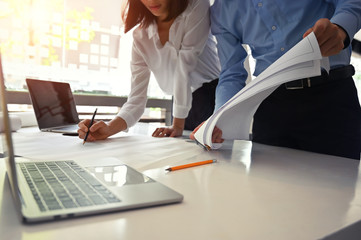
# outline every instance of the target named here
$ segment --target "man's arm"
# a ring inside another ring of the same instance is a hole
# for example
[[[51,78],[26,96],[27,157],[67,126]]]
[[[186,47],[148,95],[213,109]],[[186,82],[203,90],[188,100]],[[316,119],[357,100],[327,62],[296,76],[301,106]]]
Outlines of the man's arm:
[[[244,67],[244,62],[247,56],[247,53],[242,45],[241,36],[237,36],[231,32],[233,26],[226,26],[227,22],[233,22],[226,19],[234,19],[238,18],[233,13],[226,10],[224,8],[225,1],[216,1],[211,8],[211,28],[212,34],[216,37],[218,53],[221,64],[221,71],[218,85],[216,91],[216,102],[215,111],[219,108],[245,86],[245,83],[248,76],[247,70]]]

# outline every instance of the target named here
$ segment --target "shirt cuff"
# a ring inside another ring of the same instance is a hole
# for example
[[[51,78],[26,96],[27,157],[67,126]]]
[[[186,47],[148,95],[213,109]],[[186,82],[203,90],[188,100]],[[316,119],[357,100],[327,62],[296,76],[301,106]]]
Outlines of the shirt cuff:
[[[347,32],[344,28],[337,24],[334,25],[336,25],[340,28],[346,33],[346,37],[343,43],[344,43],[344,48],[342,49],[346,49],[349,45],[350,43],[350,39],[349,36]]]
[[[185,106],[175,105],[173,105],[173,117],[178,118],[180,118],[185,119],[188,115],[190,108]]]
[[[123,118],[127,125],[127,129],[123,130],[124,132],[128,132],[129,128],[136,124],[137,120],[135,119],[134,118],[132,115],[125,112],[122,112],[122,111],[118,113],[117,116],[118,117]]]
[[[345,42],[346,48],[350,43],[350,38],[354,36],[358,30],[357,27],[357,23],[358,19],[354,16],[351,14],[338,14],[333,17],[332,16],[331,22],[337,25],[342,28],[346,32],[348,40],[348,44],[347,42]]]

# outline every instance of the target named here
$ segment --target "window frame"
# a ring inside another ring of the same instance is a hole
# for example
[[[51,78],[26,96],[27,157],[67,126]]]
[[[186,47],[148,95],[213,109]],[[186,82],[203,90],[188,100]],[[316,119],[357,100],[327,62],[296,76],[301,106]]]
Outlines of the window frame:
[[[74,94],[75,104],[81,106],[115,106],[120,108],[127,101],[127,97],[112,96],[100,95],[92,95]],[[147,102],[146,107],[150,108],[151,107],[157,107],[165,109],[165,124],[168,126],[172,124],[172,113],[173,99],[164,99],[148,98]],[[25,104],[32,105],[30,97],[28,92],[18,91],[14,91],[6,91],[6,97],[9,104]]]

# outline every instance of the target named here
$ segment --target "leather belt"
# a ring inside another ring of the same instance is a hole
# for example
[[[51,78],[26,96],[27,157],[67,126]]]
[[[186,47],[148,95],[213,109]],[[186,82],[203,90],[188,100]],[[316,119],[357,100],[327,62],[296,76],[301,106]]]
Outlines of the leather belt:
[[[355,74],[355,70],[353,66],[351,65],[347,65],[349,66],[346,66],[334,69],[331,69],[329,73],[323,69],[322,68],[321,75],[319,76],[313,77],[300,79],[288,82],[284,84],[284,85],[287,90],[298,90],[308,88],[315,86],[324,84],[341,79],[343,79],[351,77]]]

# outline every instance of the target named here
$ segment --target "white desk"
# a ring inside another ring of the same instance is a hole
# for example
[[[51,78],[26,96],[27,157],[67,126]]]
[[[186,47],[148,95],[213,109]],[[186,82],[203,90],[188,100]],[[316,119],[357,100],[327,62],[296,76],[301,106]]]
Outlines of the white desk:
[[[35,129],[22,129],[14,135],[16,154],[30,158],[47,159],[74,159],[80,163],[108,157],[114,157],[183,194],[184,199],[183,203],[149,208],[33,225],[22,225],[17,217],[4,169],[4,161],[0,158],[0,239],[46,240],[57,239],[124,239],[129,240],[152,239],[202,240],[253,239],[315,239],[322,238],[354,223],[360,225],[361,215],[361,177],[359,161],[306,152],[251,143],[246,141],[227,142],[220,151],[207,152],[185,139],[163,138],[151,138],[150,133],[154,130],[143,125],[140,129],[149,136],[122,133],[104,141],[82,145],[81,141],[75,137],[67,137],[52,133],[42,133]],[[171,172],[165,172],[165,167],[217,157],[217,163]]]

